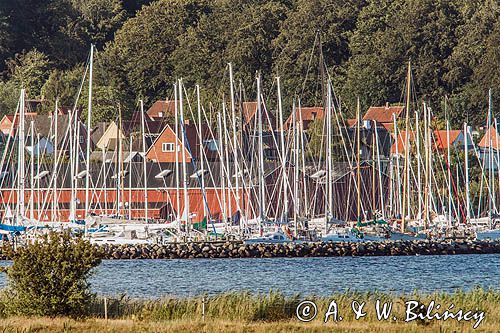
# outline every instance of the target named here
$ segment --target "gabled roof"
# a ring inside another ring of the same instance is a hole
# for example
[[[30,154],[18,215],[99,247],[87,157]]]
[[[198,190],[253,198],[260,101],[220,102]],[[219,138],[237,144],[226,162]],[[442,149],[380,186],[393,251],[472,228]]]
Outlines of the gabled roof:
[[[347,127],[351,128],[352,127],[356,127],[357,121],[357,119],[346,119],[346,123]]]
[[[481,148],[489,148],[490,146],[490,141],[491,143],[491,148],[497,150],[499,150],[500,142],[500,138],[497,131],[494,126],[491,126],[485,133],[478,145]]]
[[[405,152],[406,135],[406,131],[402,129],[398,134],[396,139],[391,148],[391,154],[404,154]],[[416,132],[414,131],[409,131],[408,134],[408,141],[411,146],[411,142],[415,142],[416,140]]]
[[[387,105],[380,107],[370,107],[364,116],[362,120],[369,120],[376,121],[379,123],[389,123],[393,122],[393,114],[398,118],[402,115],[404,108],[403,106],[391,106]]]
[[[302,120],[304,130],[306,130],[311,122],[317,119],[323,119],[324,113],[323,107],[299,107],[301,108],[296,108],[295,113],[295,120],[298,124]],[[293,111],[285,122],[284,127],[285,130],[288,130],[289,126],[291,126],[293,121]]]
[[[452,147],[454,143],[461,134],[463,132],[460,130],[450,130],[449,133],[449,145],[448,144],[448,135],[446,130],[435,130],[434,133],[435,147],[440,150],[447,149],[448,149],[450,144]]]
[[[174,116],[175,114],[175,101],[169,100],[166,101],[162,100],[157,100],[146,112],[146,113],[152,120],[156,120],[164,118],[168,115],[170,116]]]
[[[448,145],[447,130],[433,130],[433,136],[432,145],[433,149],[444,150],[449,148],[449,146],[453,146],[458,138],[462,134],[462,130],[450,130],[449,133],[450,140],[450,145]],[[397,154],[404,154],[405,150],[406,131],[403,130],[398,133],[398,136],[391,148],[391,153],[395,155],[397,147]],[[416,142],[416,131],[410,131],[408,137],[408,141],[412,146],[412,142]]]
[[[245,126],[253,126],[256,122],[256,118],[258,117],[257,110],[258,112],[257,102],[243,102],[243,122]],[[276,120],[274,115],[268,111],[263,102],[261,106],[263,121],[263,128],[267,130],[270,129],[274,129],[276,124]],[[269,127],[269,122],[271,124]],[[269,117],[269,121],[268,120]]]

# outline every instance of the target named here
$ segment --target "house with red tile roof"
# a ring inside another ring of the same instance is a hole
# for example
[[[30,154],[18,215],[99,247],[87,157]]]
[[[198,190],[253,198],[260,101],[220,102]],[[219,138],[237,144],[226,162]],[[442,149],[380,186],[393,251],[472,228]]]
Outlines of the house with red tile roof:
[[[465,142],[465,138],[464,134],[462,130],[450,130],[448,135],[448,131],[444,130],[434,130],[434,145],[436,149],[441,151],[446,150],[450,147],[458,147],[463,146]]]
[[[152,120],[157,121],[162,120],[168,117],[172,117],[172,119],[175,115],[175,101],[173,100],[157,100],[146,112],[147,116]]]
[[[493,170],[499,169],[499,163],[498,158],[500,147],[500,135],[495,127],[491,126],[485,133],[478,144],[480,156],[483,162],[484,167],[489,170],[491,165]],[[492,156],[490,162],[490,151]]]
[[[301,108],[296,108],[295,113],[295,119],[296,123],[302,122],[302,129],[307,130],[310,124],[317,119],[323,119],[324,115],[324,111],[323,107],[299,107]],[[289,130],[292,126],[294,116],[293,111],[284,124],[284,129]]]
[[[243,102],[243,126],[247,129],[253,129],[257,128],[258,124],[257,125],[258,117],[258,111],[257,102]],[[262,112],[263,124],[263,130],[265,131],[274,130],[276,126],[276,118],[272,113],[267,110],[266,106],[262,102],[261,108]]]
[[[17,115],[4,115],[2,119],[0,121],[0,131],[5,135],[7,135],[14,136],[18,127],[19,120],[19,116]],[[25,115],[26,119],[30,119],[38,115],[36,114],[38,113],[25,113]]]
[[[373,107],[375,106],[370,107],[363,117],[363,120],[368,120],[375,121],[379,124],[385,124],[394,122],[394,117],[398,119],[403,116],[403,112],[404,108],[403,106],[390,106],[387,102],[386,106],[378,107]]]
[[[433,130],[432,143],[433,150],[441,151],[441,152],[445,151],[451,147],[457,148],[459,147],[463,147],[465,142],[465,138],[464,134],[462,130],[449,130],[449,142],[448,139],[448,134],[446,130]],[[393,144],[391,148],[391,154],[404,154],[405,152],[406,131],[403,130],[398,133],[398,138]],[[415,143],[417,140],[416,131],[410,131],[408,135],[408,142],[410,143],[410,147],[414,147]],[[469,147],[471,147],[472,139],[469,134]],[[423,133],[420,133],[420,139],[423,143]]]
[[[207,125],[202,125],[201,135],[203,139],[201,145],[197,127],[193,124],[186,122],[184,127],[186,138],[186,146],[183,153],[186,155],[186,162],[190,163],[193,158],[197,160],[200,158],[202,146],[204,151],[204,159],[210,161],[219,159],[218,148],[218,139],[212,137],[217,137],[217,133],[212,133]],[[146,154],[147,159],[159,163],[174,163],[176,160],[176,151],[175,147],[177,147],[177,158],[180,163],[182,160],[182,132],[176,136],[174,128],[167,124],[149,148]]]
[[[493,150],[499,150],[500,148],[500,136],[494,126],[491,126],[485,133],[478,144],[478,147],[483,150],[489,149],[490,146]]]

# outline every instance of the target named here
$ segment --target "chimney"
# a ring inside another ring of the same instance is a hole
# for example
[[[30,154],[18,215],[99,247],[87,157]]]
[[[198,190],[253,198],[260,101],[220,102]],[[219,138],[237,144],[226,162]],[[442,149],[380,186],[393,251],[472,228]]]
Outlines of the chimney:
[[[386,102],[386,107],[385,105],[386,109],[389,108],[389,104],[390,103]]]

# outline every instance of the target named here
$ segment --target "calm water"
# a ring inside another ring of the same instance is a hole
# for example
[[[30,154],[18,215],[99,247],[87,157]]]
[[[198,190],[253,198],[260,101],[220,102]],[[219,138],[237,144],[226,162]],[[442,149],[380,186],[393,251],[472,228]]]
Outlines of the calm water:
[[[255,292],[266,292],[271,289],[280,290],[289,294],[300,293],[304,295],[325,295],[350,289],[360,291],[377,290],[397,293],[418,290],[427,292],[438,291],[452,291],[456,289],[469,289],[475,286],[498,288],[500,284],[500,254],[490,255],[422,256],[402,257],[353,257],[317,258],[234,259],[158,260],[140,260],[104,261],[99,267],[91,281],[93,290],[100,294],[115,295],[125,293],[131,297],[154,298],[167,295],[180,296],[198,295],[202,293],[215,294],[226,291],[249,290]],[[5,275],[0,273],[0,288],[6,285]]]

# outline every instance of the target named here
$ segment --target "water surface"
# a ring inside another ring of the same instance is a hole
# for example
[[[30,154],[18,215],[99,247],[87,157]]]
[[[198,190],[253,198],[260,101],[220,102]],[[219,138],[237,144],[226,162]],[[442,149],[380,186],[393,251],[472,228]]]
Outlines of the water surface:
[[[500,254],[485,255],[421,256],[393,257],[334,257],[330,258],[210,259],[176,260],[104,260],[91,280],[93,290],[99,294],[116,296],[124,293],[132,297],[147,298],[155,298],[168,295],[181,297],[203,294],[201,293],[215,294],[228,291],[238,291],[267,292],[271,290],[279,290],[287,294],[323,295],[350,290],[362,291],[409,292],[416,290],[426,292],[440,291],[451,292],[457,289],[467,290],[476,286],[496,288],[500,285]],[[0,274],[0,287],[4,287],[6,283],[5,274]]]

